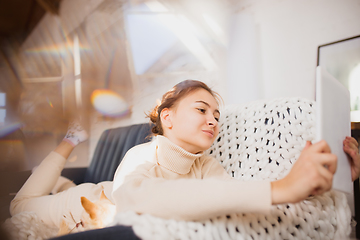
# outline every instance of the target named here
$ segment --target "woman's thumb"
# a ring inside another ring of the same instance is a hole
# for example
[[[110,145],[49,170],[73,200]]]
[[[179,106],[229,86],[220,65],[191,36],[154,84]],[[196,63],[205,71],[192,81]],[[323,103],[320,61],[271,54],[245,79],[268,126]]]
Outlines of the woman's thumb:
[[[305,145],[304,149],[306,149],[312,145],[311,141],[306,141],[306,145]]]

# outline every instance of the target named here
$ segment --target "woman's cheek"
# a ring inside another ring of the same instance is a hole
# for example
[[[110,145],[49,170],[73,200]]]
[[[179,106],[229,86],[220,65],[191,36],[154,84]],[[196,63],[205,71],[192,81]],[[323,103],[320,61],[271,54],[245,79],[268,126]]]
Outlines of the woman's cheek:
[[[219,132],[219,126],[216,126],[215,128],[215,132],[214,137],[216,138],[218,136]]]

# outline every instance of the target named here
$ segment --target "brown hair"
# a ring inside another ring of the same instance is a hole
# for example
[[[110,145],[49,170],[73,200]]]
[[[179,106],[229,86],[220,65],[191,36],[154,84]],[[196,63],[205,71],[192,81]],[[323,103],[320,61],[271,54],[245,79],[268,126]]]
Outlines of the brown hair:
[[[166,108],[170,108],[176,105],[177,102],[182,98],[186,96],[190,93],[194,91],[199,89],[203,89],[207,91],[215,98],[218,103],[221,98],[219,94],[210,89],[206,84],[200,81],[194,80],[185,80],[175,85],[172,89],[165,93],[162,97],[161,103],[154,108],[147,116],[150,118],[151,122],[155,124],[152,129],[152,132],[156,135],[163,135],[163,130],[160,117],[161,111]]]

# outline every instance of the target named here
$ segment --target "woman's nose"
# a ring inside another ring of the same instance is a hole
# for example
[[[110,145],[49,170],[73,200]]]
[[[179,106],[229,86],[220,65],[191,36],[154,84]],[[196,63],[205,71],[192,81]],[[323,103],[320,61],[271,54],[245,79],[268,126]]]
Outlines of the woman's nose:
[[[215,127],[217,124],[217,122],[214,116],[209,116],[208,119],[208,125],[213,126]]]

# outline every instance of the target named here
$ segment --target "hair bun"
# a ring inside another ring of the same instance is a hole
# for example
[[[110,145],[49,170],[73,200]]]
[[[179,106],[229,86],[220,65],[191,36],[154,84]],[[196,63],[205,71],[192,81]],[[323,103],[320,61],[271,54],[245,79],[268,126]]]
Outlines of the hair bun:
[[[150,111],[148,115],[147,113],[147,117],[149,117],[151,122],[155,124],[152,128],[152,130],[151,128],[152,133],[157,134],[155,135],[159,134],[159,131],[157,123],[159,114],[158,111],[158,107],[159,107],[158,105],[154,107],[151,112]]]

